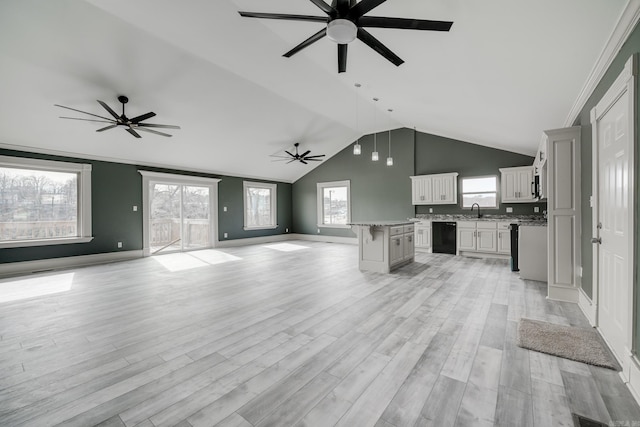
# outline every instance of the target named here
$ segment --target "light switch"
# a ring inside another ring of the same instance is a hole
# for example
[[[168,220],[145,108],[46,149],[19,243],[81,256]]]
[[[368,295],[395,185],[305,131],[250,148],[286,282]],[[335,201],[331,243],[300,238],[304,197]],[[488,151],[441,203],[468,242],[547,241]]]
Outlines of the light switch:
[[[539,207],[535,206],[537,207],[534,207],[534,213],[539,213]]]
[[[511,207],[506,207],[506,211],[507,213],[511,213],[513,212],[513,208]]]
[[[133,207],[133,211],[135,212],[139,209],[138,208],[135,204]]]
[[[224,213],[225,212],[227,212],[227,208],[225,205],[223,208]]]

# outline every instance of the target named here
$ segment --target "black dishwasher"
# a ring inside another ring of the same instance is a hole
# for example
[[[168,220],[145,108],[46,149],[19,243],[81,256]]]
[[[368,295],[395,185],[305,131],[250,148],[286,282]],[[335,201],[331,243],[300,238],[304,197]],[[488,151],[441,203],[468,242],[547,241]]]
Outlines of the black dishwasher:
[[[437,253],[456,254],[456,222],[442,222],[434,221],[432,224],[432,252]]]

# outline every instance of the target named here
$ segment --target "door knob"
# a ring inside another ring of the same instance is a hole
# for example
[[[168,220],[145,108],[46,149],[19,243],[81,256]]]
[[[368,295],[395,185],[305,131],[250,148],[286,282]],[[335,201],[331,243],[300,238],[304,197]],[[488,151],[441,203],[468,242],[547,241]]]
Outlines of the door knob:
[[[593,238],[591,239],[591,243],[595,243],[600,244],[602,243],[602,241],[600,237],[596,237],[598,238]]]

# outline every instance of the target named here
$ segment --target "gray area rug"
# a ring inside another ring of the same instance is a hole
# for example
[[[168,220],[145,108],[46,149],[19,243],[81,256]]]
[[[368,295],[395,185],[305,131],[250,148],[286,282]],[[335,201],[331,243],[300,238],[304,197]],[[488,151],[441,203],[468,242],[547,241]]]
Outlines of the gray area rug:
[[[595,329],[564,326],[536,320],[522,318],[519,323],[517,345],[524,348],[572,360],[615,370],[619,369],[618,365],[603,344],[599,335]]]

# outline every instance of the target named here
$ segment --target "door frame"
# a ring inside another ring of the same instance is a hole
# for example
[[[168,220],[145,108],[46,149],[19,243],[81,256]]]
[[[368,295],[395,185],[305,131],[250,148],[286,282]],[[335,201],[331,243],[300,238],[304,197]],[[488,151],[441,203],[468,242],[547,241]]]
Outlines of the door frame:
[[[181,185],[204,186],[209,188],[210,224],[210,236],[211,248],[215,247],[219,244],[218,233],[218,184],[222,179],[174,174],[153,172],[144,170],[137,170],[142,176],[142,184],[143,198],[142,202],[143,216],[143,256],[147,257],[151,255],[150,248],[150,235],[149,231],[150,221],[149,185],[152,183],[175,184]]]
[[[628,382],[633,359],[637,359],[637,355],[633,354],[636,316],[635,294],[637,277],[636,244],[637,240],[635,223],[637,214],[636,201],[637,184],[636,179],[636,151],[635,147],[637,136],[635,127],[637,122],[635,105],[637,101],[635,82],[637,71],[637,55],[633,54],[629,59],[620,74],[595,107],[591,110],[592,142],[592,236],[599,237],[599,210],[600,206],[599,193],[600,178],[599,173],[600,162],[599,153],[598,122],[625,93],[629,93],[628,114],[628,140],[629,166],[628,171],[629,195],[627,222],[629,237],[627,247],[630,262],[626,269],[630,282],[628,299],[629,323],[625,332],[625,351],[624,360],[620,360],[623,368],[621,374]],[[599,281],[600,255],[599,245],[595,244],[593,248],[593,262],[592,279],[593,283],[592,296],[593,309],[591,313],[593,317],[593,325],[599,329],[600,319],[599,297],[600,285]]]

